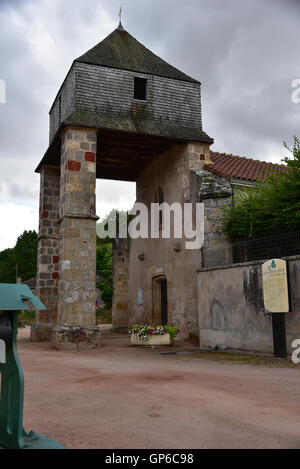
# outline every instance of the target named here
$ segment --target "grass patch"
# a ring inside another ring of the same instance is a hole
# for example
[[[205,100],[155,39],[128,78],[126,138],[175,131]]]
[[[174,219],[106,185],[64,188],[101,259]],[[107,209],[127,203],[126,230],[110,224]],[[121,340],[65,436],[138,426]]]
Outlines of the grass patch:
[[[97,324],[112,324],[112,309],[110,308],[106,309],[96,310],[96,318]]]
[[[185,356],[185,358],[202,360],[213,361],[224,363],[242,364],[261,365],[269,367],[282,368],[296,368],[300,370],[300,364],[294,364],[291,360],[287,359],[278,359],[270,357],[264,357],[257,355],[239,353],[221,352],[202,352],[200,353],[195,353]]]

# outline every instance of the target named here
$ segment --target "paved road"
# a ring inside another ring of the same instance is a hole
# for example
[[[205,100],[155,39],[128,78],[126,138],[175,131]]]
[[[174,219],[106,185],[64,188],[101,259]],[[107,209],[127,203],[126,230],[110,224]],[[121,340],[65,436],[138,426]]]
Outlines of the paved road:
[[[127,336],[105,332],[104,348],[97,351],[76,353],[51,351],[46,344],[29,344],[28,330],[22,330],[19,336],[19,352],[25,375],[25,398],[24,423],[27,430],[31,429],[57,440],[69,448],[147,448],[152,449],[191,448],[300,448],[300,370],[243,364],[225,363],[203,360],[199,356],[157,355],[156,349],[130,348]]]

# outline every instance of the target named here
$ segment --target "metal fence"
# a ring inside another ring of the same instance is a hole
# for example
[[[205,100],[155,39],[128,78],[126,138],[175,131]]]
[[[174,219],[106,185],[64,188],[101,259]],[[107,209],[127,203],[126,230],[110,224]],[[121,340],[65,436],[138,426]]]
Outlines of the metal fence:
[[[278,258],[296,255],[300,255],[300,231],[294,231],[290,232],[283,232],[270,234],[254,238],[233,241],[233,263],[237,263],[250,261],[263,260],[274,258]]]

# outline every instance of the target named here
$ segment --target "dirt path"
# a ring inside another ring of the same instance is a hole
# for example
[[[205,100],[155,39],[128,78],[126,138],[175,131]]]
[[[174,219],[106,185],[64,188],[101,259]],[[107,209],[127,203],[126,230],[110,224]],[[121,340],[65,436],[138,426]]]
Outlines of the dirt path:
[[[294,369],[231,363],[223,363],[203,359],[199,356],[175,355],[158,355],[156,349],[130,348],[128,336],[104,332],[104,347],[97,351],[76,353],[51,351],[47,344],[30,344],[28,330],[21,330],[19,337],[19,352],[25,375],[25,396],[24,425],[27,430],[31,429],[57,440],[69,448],[163,448],[300,448],[300,369]]]

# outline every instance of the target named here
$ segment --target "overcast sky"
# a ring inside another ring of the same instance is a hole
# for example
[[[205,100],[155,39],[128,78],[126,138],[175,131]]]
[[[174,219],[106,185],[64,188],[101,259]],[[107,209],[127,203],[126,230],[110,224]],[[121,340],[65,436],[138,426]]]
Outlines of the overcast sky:
[[[214,150],[276,162],[286,153],[282,145],[283,139],[292,144],[293,135],[300,135],[300,105],[292,102],[292,81],[300,77],[300,33],[300,0],[82,0],[0,0],[0,81],[0,123],[0,250],[14,246],[17,237],[25,229],[38,229],[38,215],[39,175],[33,172],[48,146],[48,112],[59,88],[73,60],[102,40],[118,26],[118,15],[120,4],[123,8],[123,26],[137,39],[156,54],[186,73],[202,82],[203,125],[205,131],[215,139]],[[135,198],[135,185],[108,181],[97,181],[97,213],[102,218],[113,208],[131,208]],[[6,85],[6,104],[3,103],[3,80]]]

